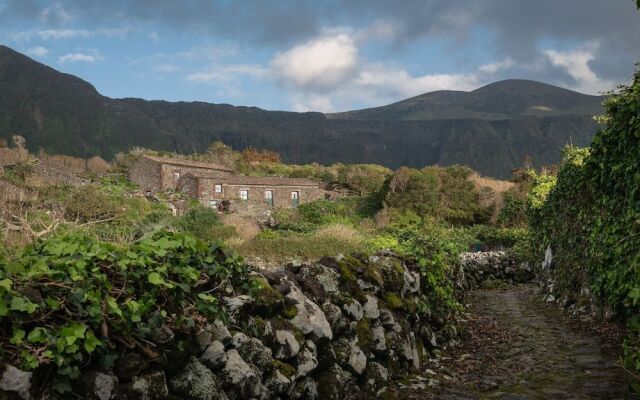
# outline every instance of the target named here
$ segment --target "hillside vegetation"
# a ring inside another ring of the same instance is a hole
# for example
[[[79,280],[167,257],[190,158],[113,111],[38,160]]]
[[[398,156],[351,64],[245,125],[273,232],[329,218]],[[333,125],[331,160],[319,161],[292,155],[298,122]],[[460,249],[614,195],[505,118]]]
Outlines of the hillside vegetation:
[[[557,163],[562,149],[568,142],[580,146],[588,145],[596,128],[592,115],[600,113],[602,97],[585,95],[533,81],[512,80],[500,82],[469,92],[433,92],[380,108],[334,114],[281,112],[219,104],[113,99],[100,95],[92,85],[76,77],[58,72],[4,46],[0,46],[0,113],[8,117],[0,119],[0,138],[20,134],[26,138],[32,152],[43,149],[50,153],[87,157],[97,155],[110,159],[117,153],[138,146],[180,153],[205,152],[211,142],[219,140],[237,149],[252,147],[280,152],[285,162],[298,164],[375,163],[394,169],[404,166],[419,168],[429,165],[467,165],[482,174],[504,179],[510,177],[511,169],[518,167],[526,155],[530,155],[538,166]]]

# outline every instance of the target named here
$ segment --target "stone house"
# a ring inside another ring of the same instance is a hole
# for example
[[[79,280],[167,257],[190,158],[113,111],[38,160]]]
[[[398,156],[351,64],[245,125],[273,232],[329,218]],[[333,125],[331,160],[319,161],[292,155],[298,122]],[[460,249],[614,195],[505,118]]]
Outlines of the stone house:
[[[278,207],[287,208],[296,207],[300,204],[324,198],[324,192],[315,181],[301,178],[259,177],[235,175],[215,177],[205,174],[189,173],[181,180],[179,189],[190,196],[199,200],[202,204],[216,207],[224,201],[228,201],[237,208],[256,208]]]
[[[130,181],[140,186],[141,190],[156,192],[168,190],[177,190],[181,178],[185,176],[189,173],[206,174],[210,176],[230,176],[234,172],[230,168],[220,165],[211,163],[147,155],[143,155],[129,168],[128,177]]]
[[[180,191],[199,201],[203,205],[217,207],[224,202],[229,203],[235,210],[262,209],[273,207],[295,207],[299,204],[324,198],[324,192],[314,180],[299,178],[267,177],[256,177],[234,174],[233,170],[227,167],[216,164],[163,157],[143,155],[129,168],[129,179],[140,186],[141,190],[155,192],[169,190]]]

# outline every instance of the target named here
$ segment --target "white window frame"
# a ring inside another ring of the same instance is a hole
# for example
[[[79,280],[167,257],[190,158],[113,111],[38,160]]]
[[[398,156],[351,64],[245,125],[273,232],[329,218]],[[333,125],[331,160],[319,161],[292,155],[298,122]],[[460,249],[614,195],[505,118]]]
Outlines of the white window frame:
[[[264,192],[264,198],[267,200],[271,199],[272,201],[274,193],[273,189],[265,189]],[[270,194],[270,196],[267,196],[267,194]]]
[[[295,191],[291,191],[291,200],[300,200],[300,191],[298,190],[293,190]]]
[[[222,193],[222,185],[220,184],[214,184],[214,193]]]
[[[178,183],[180,178],[180,173],[179,171],[175,171],[173,172],[174,182],[177,183]]]
[[[247,189],[240,189],[239,192],[239,196],[242,201],[248,201],[249,195],[249,190]]]

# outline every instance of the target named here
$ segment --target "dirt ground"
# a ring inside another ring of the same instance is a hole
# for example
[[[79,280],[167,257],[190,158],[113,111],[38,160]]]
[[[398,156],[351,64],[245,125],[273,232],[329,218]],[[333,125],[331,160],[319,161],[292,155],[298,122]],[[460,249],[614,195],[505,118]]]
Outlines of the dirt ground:
[[[556,306],[540,301],[532,285],[523,285],[494,290],[478,290],[468,295],[467,319],[463,324],[463,339],[460,346],[444,352],[443,358],[421,374],[396,385],[391,392],[392,398],[403,399],[614,399],[638,399],[630,390],[633,377],[617,365],[621,330],[614,324],[593,324],[569,317]]]

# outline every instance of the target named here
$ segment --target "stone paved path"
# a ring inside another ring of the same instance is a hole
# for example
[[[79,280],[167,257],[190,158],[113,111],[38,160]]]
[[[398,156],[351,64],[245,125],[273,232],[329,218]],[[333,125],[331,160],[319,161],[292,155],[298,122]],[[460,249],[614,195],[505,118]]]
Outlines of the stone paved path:
[[[433,367],[441,372],[448,371],[452,378],[443,382],[438,388],[419,389],[428,385],[429,381],[419,377],[394,393],[395,398],[415,399],[636,399],[629,389],[631,376],[616,365],[616,356],[610,351],[603,350],[601,337],[582,326],[574,324],[558,308],[536,300],[535,287],[526,285],[497,290],[481,290],[471,293],[467,300],[469,304],[469,319],[464,326],[467,336],[461,347],[450,352],[440,365]]]

